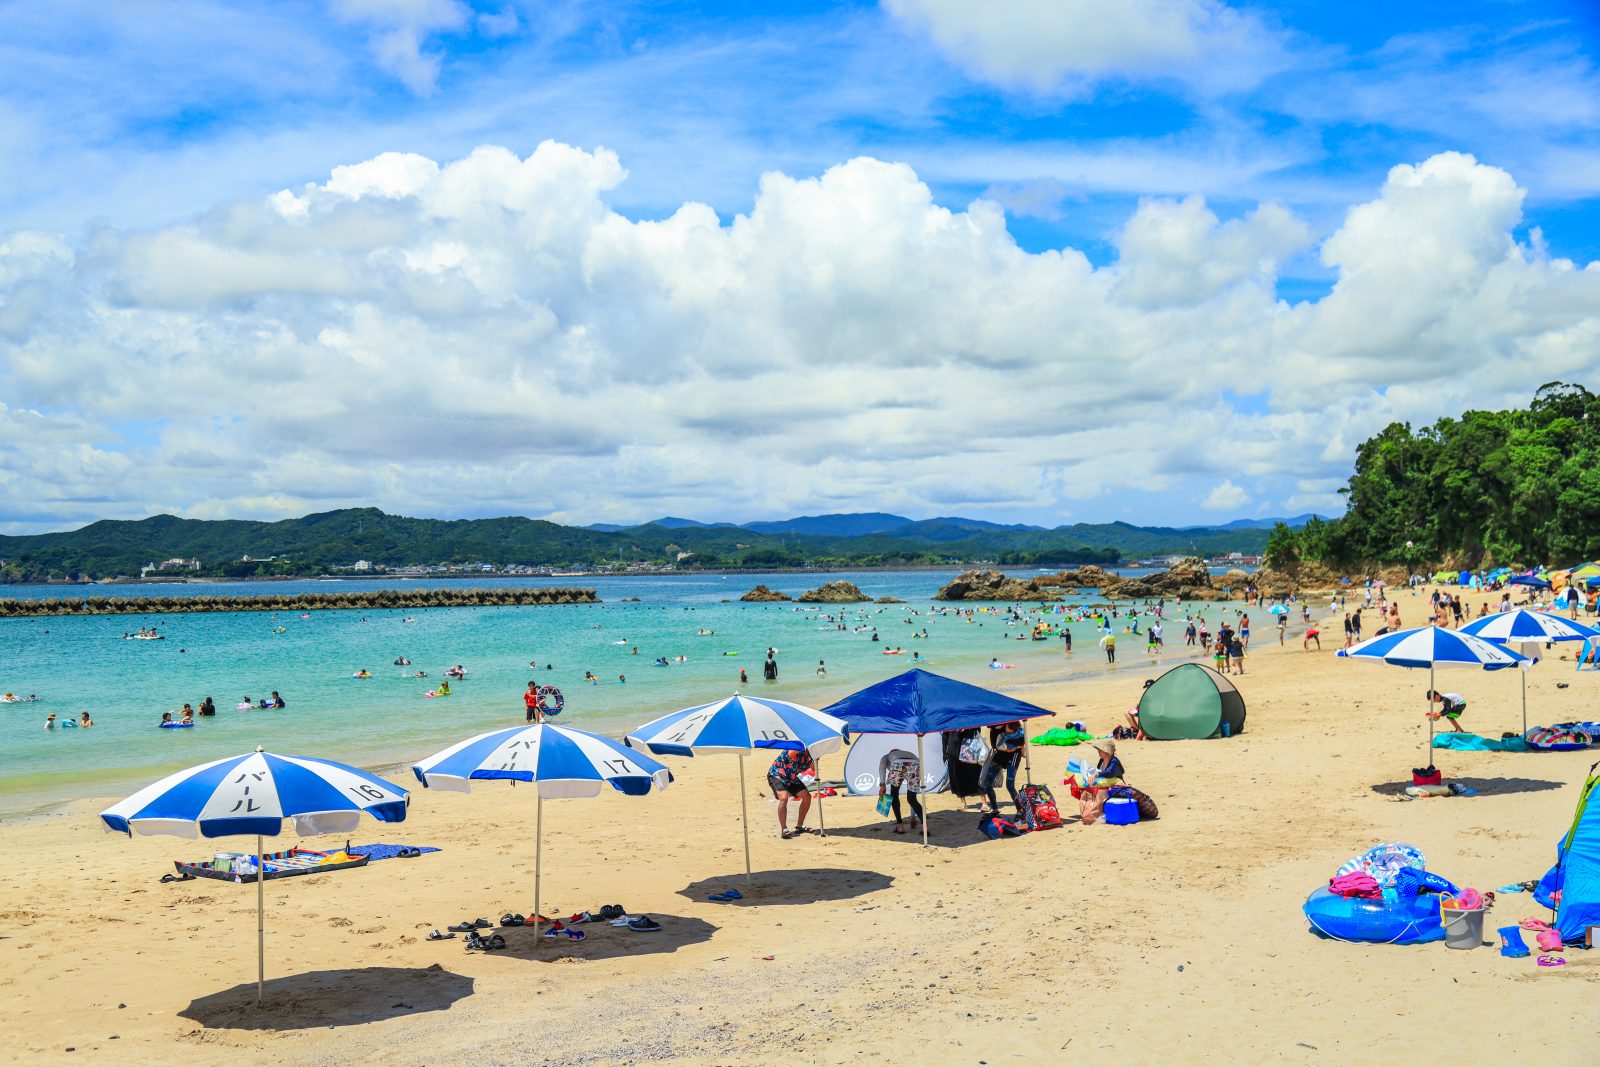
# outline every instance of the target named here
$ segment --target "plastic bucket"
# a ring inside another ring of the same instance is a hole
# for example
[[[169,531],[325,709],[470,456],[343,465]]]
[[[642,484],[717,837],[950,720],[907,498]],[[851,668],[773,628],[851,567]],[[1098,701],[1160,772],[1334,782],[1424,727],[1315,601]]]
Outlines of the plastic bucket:
[[[1133,799],[1126,797],[1112,797],[1107,799],[1104,808],[1104,818],[1107,823],[1113,825],[1128,825],[1135,824],[1141,821],[1137,803]]]
[[[1445,930],[1445,942],[1448,948],[1465,950],[1480,948],[1483,942],[1484,909],[1465,910],[1446,906],[1441,908],[1442,923]]]

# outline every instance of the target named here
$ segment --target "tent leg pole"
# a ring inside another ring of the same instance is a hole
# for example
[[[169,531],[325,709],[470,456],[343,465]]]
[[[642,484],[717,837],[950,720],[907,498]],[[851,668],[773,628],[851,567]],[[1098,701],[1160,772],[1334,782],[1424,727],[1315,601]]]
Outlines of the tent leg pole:
[[[929,832],[928,825],[930,813],[930,807],[929,798],[924,787],[927,780],[924,747],[925,734],[918,734],[918,778],[916,782],[916,787],[922,799],[923,805],[923,815],[921,821],[923,844],[924,848],[928,847],[929,842],[928,838]]]
[[[537,793],[539,783],[533,783],[536,791],[536,839],[535,862],[535,896],[534,923],[536,931],[542,934],[538,929],[539,917],[542,913],[542,796]]]
[[[745,757],[742,752],[739,757],[740,791],[746,871],[746,878],[747,888],[752,882],[752,876],[748,813],[748,801],[745,772]]]
[[[262,1005],[264,993],[264,847],[262,834],[257,836],[257,846],[258,870],[257,875],[258,897],[258,976],[257,1007]]]

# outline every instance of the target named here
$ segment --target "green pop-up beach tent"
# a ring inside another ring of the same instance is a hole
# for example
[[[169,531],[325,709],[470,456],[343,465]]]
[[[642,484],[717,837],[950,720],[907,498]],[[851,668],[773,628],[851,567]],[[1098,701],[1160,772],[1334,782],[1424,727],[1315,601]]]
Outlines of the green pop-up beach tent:
[[[1145,690],[1138,706],[1140,726],[1148,737],[1159,740],[1202,739],[1221,736],[1225,728],[1228,735],[1242,733],[1246,716],[1245,704],[1236,687],[1224,676],[1202,664],[1190,663],[1175,667],[1161,676]]]

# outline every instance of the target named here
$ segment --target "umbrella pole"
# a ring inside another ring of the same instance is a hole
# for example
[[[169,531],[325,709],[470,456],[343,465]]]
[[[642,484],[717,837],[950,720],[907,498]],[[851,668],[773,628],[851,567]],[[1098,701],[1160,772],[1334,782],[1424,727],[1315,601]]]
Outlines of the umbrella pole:
[[[1425,766],[1432,766],[1432,758],[1431,753],[1436,721],[1433,717],[1433,704],[1431,694],[1428,699],[1428,713],[1429,735],[1425,755],[1427,759]],[[1429,693],[1434,692],[1435,682],[1435,665],[1430,661],[1430,674]]]
[[[264,847],[262,835],[257,835],[257,847],[258,869],[257,875],[258,895],[258,988],[257,1003],[258,1007],[262,1004],[264,992]]]
[[[819,824],[819,832],[821,836],[826,836],[826,827],[825,814],[822,794],[819,790],[814,797],[817,808]],[[822,781],[820,770],[813,756],[812,762],[819,786]]]
[[[1522,700],[1522,714],[1523,734],[1525,738],[1528,731],[1527,722],[1527,708],[1526,681],[1527,673],[1526,669],[1518,669],[1521,676]]]
[[[922,828],[923,846],[928,848],[928,823],[931,807],[931,803],[924,787],[927,779],[923,753],[923,746],[924,734],[918,733],[918,775],[917,788],[923,799],[923,815],[921,820]]]
[[[535,895],[534,924],[537,932],[539,921],[539,917],[542,913],[541,885],[542,863],[542,796],[537,793],[538,786],[535,782],[536,796],[536,839],[535,862]]]
[[[741,752],[739,759],[740,791],[746,871],[746,882],[748,887],[752,882],[748,811],[748,801],[745,771],[745,755]]]

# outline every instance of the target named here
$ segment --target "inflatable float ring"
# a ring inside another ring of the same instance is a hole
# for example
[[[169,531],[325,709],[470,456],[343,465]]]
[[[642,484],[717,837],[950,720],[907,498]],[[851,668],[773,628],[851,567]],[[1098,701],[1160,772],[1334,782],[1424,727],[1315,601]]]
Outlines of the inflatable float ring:
[[[553,686],[543,686],[538,691],[538,706],[543,714],[551,716],[559,715],[564,707],[564,699],[560,690]]]

